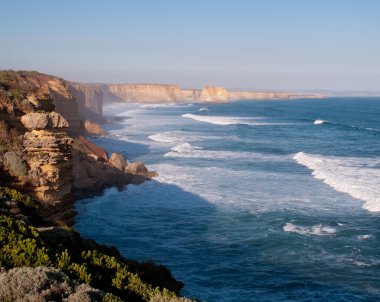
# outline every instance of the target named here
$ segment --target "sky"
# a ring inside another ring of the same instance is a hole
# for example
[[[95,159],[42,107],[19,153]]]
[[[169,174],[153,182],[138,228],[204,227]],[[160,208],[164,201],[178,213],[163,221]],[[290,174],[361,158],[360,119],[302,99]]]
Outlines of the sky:
[[[0,69],[33,70],[56,75],[72,81],[104,83],[169,83],[177,84],[185,88],[199,88],[205,85],[217,85],[232,89],[271,90],[322,90],[355,91],[380,91],[380,0],[134,0],[67,0],[63,1],[45,0],[0,0]]]

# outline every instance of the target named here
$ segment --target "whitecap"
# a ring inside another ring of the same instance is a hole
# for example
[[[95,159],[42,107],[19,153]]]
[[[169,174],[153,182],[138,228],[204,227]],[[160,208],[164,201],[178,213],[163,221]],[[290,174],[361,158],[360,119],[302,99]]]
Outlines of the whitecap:
[[[245,162],[270,162],[277,161],[277,162],[290,160],[288,156],[256,153],[255,152],[231,151],[221,150],[223,151],[205,150],[199,146],[195,146],[188,143],[184,143],[174,147],[168,152],[163,156],[167,157],[188,158],[193,158],[213,160],[241,160]]]
[[[209,108],[207,107],[203,107],[198,110],[199,111],[201,112],[202,111],[209,111]]]
[[[336,233],[336,229],[332,227],[321,224],[314,225],[310,227],[300,226],[290,223],[286,223],[282,230],[285,232],[292,232],[297,233],[303,235],[315,235],[317,236],[332,235]]]
[[[353,197],[364,201],[363,208],[369,211],[376,212],[380,212],[380,158],[374,158],[340,157],[315,155],[299,152],[292,157],[298,163],[305,166],[312,171],[312,175],[317,179],[321,180],[328,185],[340,192],[346,193]]]
[[[360,240],[367,240],[373,237],[371,236],[373,235],[367,234],[363,234],[365,235],[359,235],[358,238]]]
[[[218,125],[250,125],[257,126],[280,125],[290,125],[287,123],[281,123],[261,122],[257,122],[257,120],[263,120],[263,118],[257,117],[236,117],[214,116],[203,116],[191,114],[183,114],[182,117],[189,118],[197,121]]]
[[[320,119],[316,119],[314,122],[314,125],[320,125],[326,123],[326,121]]]
[[[215,136],[207,135],[200,133],[196,132],[176,131],[167,131],[165,132],[161,132],[150,135],[149,138],[150,139],[157,142],[168,143],[173,143],[193,141],[197,141],[214,140],[221,139],[221,137],[219,136]],[[234,139],[234,137],[229,136],[231,137],[224,137],[224,139]]]

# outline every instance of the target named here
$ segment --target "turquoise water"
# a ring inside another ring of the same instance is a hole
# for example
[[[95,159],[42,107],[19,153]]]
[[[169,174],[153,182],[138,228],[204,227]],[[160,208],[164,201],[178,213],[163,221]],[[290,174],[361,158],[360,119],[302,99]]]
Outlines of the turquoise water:
[[[169,267],[176,278],[185,282],[183,295],[209,301],[380,301],[380,98],[332,98],[321,100],[246,101],[223,104],[148,105],[115,104],[105,107],[106,114],[122,117],[120,124],[108,125],[109,136],[93,140],[108,150],[123,153],[130,161],[144,161],[150,169],[160,173],[159,179],[136,186],[130,185],[126,191],[108,190],[103,196],[77,202],[79,214],[76,227],[86,236],[119,248],[126,257],[142,260],[152,259]]]

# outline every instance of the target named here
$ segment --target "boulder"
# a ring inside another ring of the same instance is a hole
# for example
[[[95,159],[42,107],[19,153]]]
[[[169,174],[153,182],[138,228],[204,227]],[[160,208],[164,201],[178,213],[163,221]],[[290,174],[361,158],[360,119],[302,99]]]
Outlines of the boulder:
[[[130,174],[139,175],[146,177],[148,177],[148,170],[144,164],[143,162],[135,162],[127,165],[125,169],[125,172]]]
[[[67,128],[69,125],[65,118],[59,113],[55,112],[50,112],[52,113],[30,113],[22,116],[21,118],[21,122],[25,128],[26,128],[30,131],[35,130],[40,130],[48,128]]]
[[[127,160],[121,154],[117,153],[112,153],[111,157],[110,157],[109,161],[112,165],[121,170],[124,170],[127,165]]]
[[[55,112],[51,112],[50,114],[49,112],[49,124],[48,122],[49,127],[54,128],[65,128],[69,127],[69,124],[65,118],[59,113]]]
[[[88,121],[90,120],[85,120],[84,125],[86,133],[86,134],[91,135],[104,135],[105,133],[105,132],[102,128],[100,124],[94,122]]]
[[[47,113],[28,113],[30,114],[23,115],[21,118],[21,122],[25,128],[29,130],[28,131],[45,129],[48,125],[49,121],[49,118]]]
[[[4,153],[4,156],[5,162],[12,175],[19,177],[22,177],[27,175],[27,167],[25,163],[23,161],[15,152],[11,151]]]

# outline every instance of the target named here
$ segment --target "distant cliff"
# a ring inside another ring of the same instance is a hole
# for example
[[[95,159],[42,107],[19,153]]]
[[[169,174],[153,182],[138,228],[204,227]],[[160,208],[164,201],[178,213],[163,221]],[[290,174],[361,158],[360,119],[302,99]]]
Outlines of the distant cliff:
[[[282,99],[305,98],[320,98],[324,96],[318,94],[309,94],[289,92],[265,92],[243,91],[229,91],[222,87],[212,86],[206,86],[201,89],[182,89],[177,85],[149,84],[99,84],[90,86],[97,88],[103,92],[104,102],[119,102],[142,103],[165,103],[188,102],[225,102],[233,100],[269,99]]]

